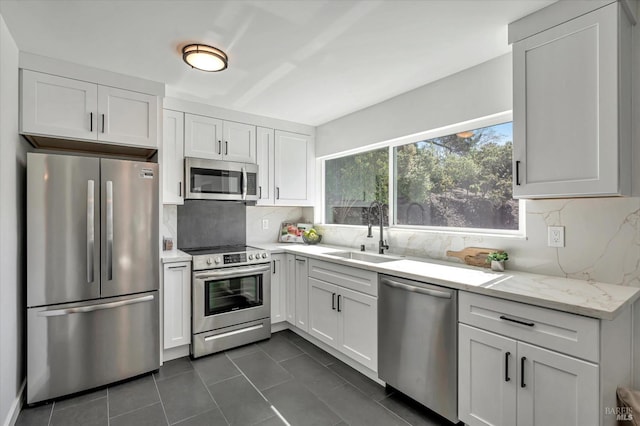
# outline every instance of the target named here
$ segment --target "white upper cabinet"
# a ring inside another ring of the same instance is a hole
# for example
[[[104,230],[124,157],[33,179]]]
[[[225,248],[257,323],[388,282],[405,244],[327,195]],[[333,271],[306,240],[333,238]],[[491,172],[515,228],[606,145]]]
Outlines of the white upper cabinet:
[[[98,140],[106,142],[119,143],[153,148],[157,146],[157,98],[155,96],[99,85],[98,90],[98,112],[99,126]]]
[[[31,71],[23,70],[22,77],[21,132],[42,135],[51,135],[75,139],[97,139],[96,121],[97,117],[97,99],[98,93],[96,84]]]
[[[313,138],[311,136],[275,130],[275,159],[274,163],[275,205],[306,206],[313,206],[313,189],[315,162]]]
[[[164,110],[163,113],[162,172],[163,176],[163,204],[184,204],[184,197],[184,113],[170,110]]]
[[[274,205],[274,173],[275,153],[274,130],[269,128],[258,127],[256,132],[257,138],[257,163],[259,168],[258,183],[259,184],[257,205]]]
[[[559,24],[547,20],[555,18],[550,14],[535,13],[510,25],[510,31],[520,37],[513,45],[513,131],[513,184],[515,198],[534,198],[629,195],[631,190],[631,25],[624,10],[617,1],[608,5]],[[567,6],[557,3],[548,8]],[[529,27],[531,35],[522,34]]]
[[[223,138],[224,146],[223,159],[230,161],[256,164],[256,126],[237,122],[223,121]]]
[[[103,142],[149,148],[157,148],[158,102],[157,96],[100,85],[93,83],[22,69],[21,92],[21,133],[38,136]]]
[[[223,160],[248,163],[256,163],[256,127],[252,125],[221,120],[216,118],[186,113],[185,118],[185,156],[199,158]]]
[[[214,118],[190,114],[185,114],[185,128],[184,135],[185,141],[184,152],[185,156],[192,157],[210,159],[222,159],[222,120]]]

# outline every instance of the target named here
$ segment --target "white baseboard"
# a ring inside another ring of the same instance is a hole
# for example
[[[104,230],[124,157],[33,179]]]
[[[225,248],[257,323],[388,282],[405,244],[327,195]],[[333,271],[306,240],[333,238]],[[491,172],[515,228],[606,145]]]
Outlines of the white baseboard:
[[[169,361],[186,356],[190,355],[190,344],[185,345],[164,350],[162,356],[162,363]]]
[[[3,424],[5,426],[14,426],[16,422],[22,408],[23,403],[24,391],[26,387],[26,377],[22,383],[19,392],[11,406],[6,418]]]

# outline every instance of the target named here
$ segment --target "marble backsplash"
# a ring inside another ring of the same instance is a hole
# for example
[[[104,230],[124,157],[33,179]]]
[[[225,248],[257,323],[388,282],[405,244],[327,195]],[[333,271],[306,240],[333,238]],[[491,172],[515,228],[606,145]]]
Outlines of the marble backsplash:
[[[280,223],[287,220],[309,222],[313,221],[313,208],[291,207],[279,207],[261,206],[259,207],[246,207],[246,239],[248,243],[258,244],[259,243],[273,243],[277,242]],[[177,206],[173,205],[164,205],[161,229],[161,236],[173,238],[175,248],[177,241]],[[269,228],[265,230],[262,227],[262,219],[268,219],[269,223]]]
[[[428,259],[457,260],[446,256],[446,250],[459,250],[469,246],[487,247],[509,251],[510,259],[507,263],[507,269],[600,282],[640,287],[640,243],[639,238],[640,198],[595,198],[591,199],[526,200],[526,218],[525,222],[526,236],[506,236],[445,233],[385,228],[385,236],[391,248],[389,252]],[[358,248],[365,243],[367,251],[377,251],[378,229],[374,228],[374,238],[366,238],[366,227],[319,226],[324,243]],[[552,248],[547,246],[547,226],[565,226],[565,248]]]

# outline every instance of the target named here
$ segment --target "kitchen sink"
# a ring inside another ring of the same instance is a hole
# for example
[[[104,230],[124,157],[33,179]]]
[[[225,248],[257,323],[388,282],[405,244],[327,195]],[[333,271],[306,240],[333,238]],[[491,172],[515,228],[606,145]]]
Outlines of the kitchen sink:
[[[338,252],[334,252],[326,253],[328,255],[348,259],[372,263],[382,263],[395,261],[400,259],[396,257],[390,257],[383,255],[370,254],[366,253],[350,251],[342,251]]]

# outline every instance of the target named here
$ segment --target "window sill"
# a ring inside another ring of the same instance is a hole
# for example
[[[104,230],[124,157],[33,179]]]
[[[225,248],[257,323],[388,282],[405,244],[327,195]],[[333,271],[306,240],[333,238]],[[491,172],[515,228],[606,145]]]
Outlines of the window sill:
[[[526,240],[527,236],[523,230],[516,231],[478,230],[474,230],[463,228],[449,228],[445,229],[396,225],[391,227],[385,226],[385,231],[393,233],[398,232],[438,235],[467,236],[471,236],[497,238],[501,238],[515,240]],[[361,230],[366,233],[367,225],[354,225],[332,224],[320,224],[325,228],[346,229]],[[375,228],[379,227],[376,224]]]

